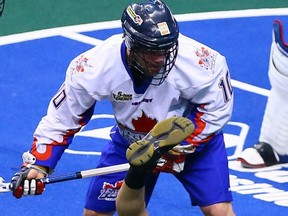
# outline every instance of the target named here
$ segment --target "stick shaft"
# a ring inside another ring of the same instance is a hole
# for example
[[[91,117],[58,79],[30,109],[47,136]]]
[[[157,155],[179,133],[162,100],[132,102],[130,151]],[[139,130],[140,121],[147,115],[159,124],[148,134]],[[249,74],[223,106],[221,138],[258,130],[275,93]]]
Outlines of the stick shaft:
[[[128,163],[116,165],[100,168],[87,170],[81,171],[82,178],[86,178],[94,176],[109,174],[126,171],[129,169],[130,165]]]
[[[129,169],[130,165],[127,163],[123,164],[122,164],[105,167],[87,170],[77,172],[70,174],[60,176],[48,177],[41,179],[42,180],[44,184],[49,184],[67,181],[78,179],[86,178],[96,176],[102,175],[109,174],[126,171]],[[7,192],[11,191],[9,187],[10,183],[4,183],[1,179],[0,184],[0,193],[3,192]]]
[[[78,179],[85,178],[102,175],[109,174],[126,171],[129,169],[130,165],[127,163],[123,164],[122,164],[105,167],[87,170],[76,172],[72,174],[69,174],[61,176],[50,177],[44,178],[42,179],[43,183],[48,184],[49,184],[66,181]]]

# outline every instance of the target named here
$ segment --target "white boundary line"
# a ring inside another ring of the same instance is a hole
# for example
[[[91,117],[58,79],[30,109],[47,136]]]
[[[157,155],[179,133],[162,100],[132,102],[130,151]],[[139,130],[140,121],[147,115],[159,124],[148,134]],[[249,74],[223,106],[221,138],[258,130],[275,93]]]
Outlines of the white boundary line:
[[[0,37],[0,46],[15,43],[31,40],[49,37],[61,35],[66,35],[72,32],[83,32],[99,30],[104,29],[111,29],[121,27],[120,20],[116,20],[112,21],[109,21],[77,25],[61,27],[54,28],[41,30],[22,33],[5,36]],[[288,8],[278,8],[274,9],[251,9],[243,10],[221,11],[213,12],[193,13],[174,15],[179,22],[190,21],[204,20],[233,18],[246,17],[272,16],[288,15]]]
[[[264,96],[268,97],[270,93],[270,90],[265,89],[260,87],[254,86],[250,84],[249,84],[239,81],[231,79],[231,82],[232,86],[246,91],[258,94]]]
[[[121,24],[119,20],[112,21],[108,21],[86,24],[69,26],[46,29],[16,34],[5,36],[0,37],[0,46],[32,40],[56,36],[62,36],[74,40],[93,45],[98,45],[101,41],[101,40],[81,34],[81,32],[85,32],[106,29],[120,28]],[[288,15],[288,8],[279,8],[273,9],[265,8],[263,9],[251,9],[243,10],[221,11],[214,12],[192,13],[175,15],[176,19],[180,22],[205,20],[235,18],[269,16],[273,16]],[[270,91],[265,89],[234,80],[232,80],[232,85],[238,88],[265,96],[268,96]]]

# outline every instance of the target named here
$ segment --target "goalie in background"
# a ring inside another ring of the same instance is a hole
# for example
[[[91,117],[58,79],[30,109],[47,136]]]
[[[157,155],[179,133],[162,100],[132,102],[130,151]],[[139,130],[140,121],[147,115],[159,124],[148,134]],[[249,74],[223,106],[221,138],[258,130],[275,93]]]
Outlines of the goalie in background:
[[[238,158],[244,168],[260,168],[288,162],[288,142],[287,144],[288,136],[288,103],[287,99],[288,91],[288,45],[285,41],[283,33],[283,28],[281,20],[275,20],[273,24],[272,45],[271,45],[269,69],[268,73],[271,86],[271,90],[268,99],[261,127],[259,142],[252,147],[245,149]]]

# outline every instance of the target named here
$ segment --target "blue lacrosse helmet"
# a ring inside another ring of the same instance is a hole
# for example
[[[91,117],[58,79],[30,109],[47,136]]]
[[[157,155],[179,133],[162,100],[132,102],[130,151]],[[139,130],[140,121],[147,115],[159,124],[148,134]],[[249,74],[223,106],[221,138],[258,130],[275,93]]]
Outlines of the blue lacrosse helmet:
[[[138,51],[142,51],[154,53],[164,53],[165,55],[163,66],[156,75],[153,75],[151,83],[153,85],[160,85],[168,75],[175,63],[178,49],[178,41],[179,31],[178,24],[167,5],[159,0],[150,0],[139,3],[132,3],[125,8],[121,19],[125,43],[130,52],[127,61],[130,68],[135,74],[143,80],[147,79],[151,79],[147,73],[148,67],[145,63],[145,59],[142,59],[142,64],[139,63],[139,58],[141,58]]]

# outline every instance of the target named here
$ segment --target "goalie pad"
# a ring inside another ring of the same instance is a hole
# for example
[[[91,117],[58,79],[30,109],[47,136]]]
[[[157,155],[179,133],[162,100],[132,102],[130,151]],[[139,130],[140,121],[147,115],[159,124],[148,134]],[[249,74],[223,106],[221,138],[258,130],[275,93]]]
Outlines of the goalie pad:
[[[271,144],[272,148],[280,155],[288,155],[288,114],[287,116],[288,104],[287,98],[288,90],[288,45],[284,40],[282,23],[278,20],[275,20],[273,27],[273,41],[271,47],[269,69],[268,73],[270,82],[272,87],[268,99],[262,123],[260,132],[259,141]]]
[[[270,166],[279,163],[284,163],[288,162],[288,112],[287,114],[288,106],[288,102],[286,98],[288,93],[288,44],[284,41],[283,28],[281,21],[275,20],[273,24],[273,32],[272,36],[273,38],[270,53],[269,69],[268,73],[271,86],[271,90],[267,102],[262,122],[259,139],[259,143],[250,148],[245,149],[239,156],[237,160],[241,161],[242,166],[248,168],[256,168]]]

